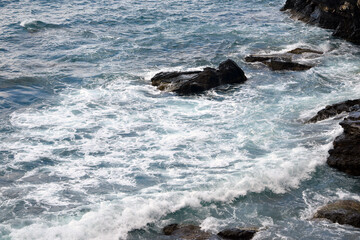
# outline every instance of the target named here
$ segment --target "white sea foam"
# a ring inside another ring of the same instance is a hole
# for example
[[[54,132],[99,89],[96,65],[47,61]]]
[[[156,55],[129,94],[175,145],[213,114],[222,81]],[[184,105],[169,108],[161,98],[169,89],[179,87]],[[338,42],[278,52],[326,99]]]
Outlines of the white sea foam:
[[[32,19],[27,19],[22,21],[21,20],[20,26],[25,27],[28,25],[33,23],[37,21],[38,20]]]
[[[56,106],[38,110],[30,109],[14,112],[11,117],[11,124],[22,131],[12,134],[13,142],[1,144],[14,153],[13,167],[20,163],[36,161],[40,157],[47,157],[61,163],[54,166],[46,166],[47,171],[66,180],[38,185],[28,196],[39,202],[51,205],[66,205],[70,200],[61,198],[60,192],[67,189],[87,194],[84,200],[91,203],[92,209],[78,220],[70,218],[68,222],[60,223],[55,221],[49,222],[39,219],[32,225],[19,229],[13,229],[11,235],[15,239],[84,239],[109,239],[126,238],[128,231],[143,227],[148,223],[156,221],[167,214],[177,211],[185,207],[202,207],[201,202],[229,202],[250,192],[261,192],[268,189],[276,193],[284,193],[290,189],[298,187],[302,180],[307,179],[317,166],[324,163],[327,151],[331,146],[331,141],[339,132],[337,126],[325,131],[297,137],[291,133],[280,128],[279,122],[288,122],[283,116],[292,99],[284,97],[274,105],[264,104],[261,108],[257,108],[257,95],[245,88],[236,95],[227,97],[221,102],[203,98],[195,98],[185,99],[174,96],[160,99],[142,96],[139,91],[153,91],[149,88],[140,86],[136,87],[126,85],[123,81],[119,80],[105,87],[90,89],[71,90],[60,95],[63,100]],[[119,185],[133,188],[134,194],[126,194],[113,190],[100,197],[96,192],[101,189],[102,184]],[[327,138],[326,144],[309,148],[302,145],[302,139],[312,139],[315,135]],[[284,87],[280,84],[273,87],[261,86],[255,91],[264,92],[269,91],[284,92]],[[151,185],[145,187],[138,184],[136,176],[141,174],[150,179],[155,179]],[[202,223],[204,229],[223,225],[210,218]],[[30,171],[23,178],[36,176],[38,172]],[[110,167],[97,167],[102,163],[108,164]],[[309,126],[298,126],[302,132]],[[94,194],[89,194],[88,189],[96,189]],[[155,169],[152,164],[163,165]],[[105,199],[114,194],[111,201]],[[293,141],[294,147],[286,146]]]

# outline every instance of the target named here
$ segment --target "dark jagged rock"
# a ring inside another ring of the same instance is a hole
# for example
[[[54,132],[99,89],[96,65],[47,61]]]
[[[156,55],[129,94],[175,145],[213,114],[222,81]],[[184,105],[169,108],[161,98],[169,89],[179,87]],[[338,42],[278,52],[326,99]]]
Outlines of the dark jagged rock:
[[[326,106],[325,108],[321,110],[313,117],[309,120],[308,119],[308,123],[314,123],[337,115],[343,112],[349,112],[356,111],[360,110],[360,99],[356,99],[354,100],[349,100],[335,104]]]
[[[360,228],[360,202],[351,200],[341,200],[327,205],[321,208],[315,213],[314,218],[324,218],[329,220],[335,223],[352,225],[352,226]]]
[[[289,51],[286,53],[297,54],[309,53],[318,54],[323,54],[323,52],[315,50],[309,49],[299,48],[295,48],[297,49],[294,49],[290,51]]]
[[[218,237],[219,236],[224,239],[243,240],[249,240],[253,238],[257,231],[258,230],[250,229],[246,229],[232,228],[230,229],[226,229],[218,233]]]
[[[357,0],[287,0],[284,6],[281,10],[289,10],[294,17],[311,24],[316,24],[321,27],[334,30],[333,35],[346,39],[357,44],[360,44],[360,2]]]
[[[348,174],[356,176],[360,176],[360,99],[356,99],[354,100],[350,100],[327,106],[316,114],[316,115],[306,122],[312,123],[332,117],[343,112],[350,112],[349,116],[343,120],[340,124],[343,128],[344,132],[334,140],[333,145],[333,149],[329,150],[329,156],[327,160],[327,164],[331,167],[335,168]]]
[[[302,64],[294,62],[289,62],[274,60],[269,60],[271,61],[262,62],[266,65],[272,70],[275,71],[283,70],[302,71],[312,68],[312,66]]]
[[[199,226],[191,225],[185,225],[171,224],[163,228],[163,233],[166,235],[172,236],[176,238],[176,239],[193,240],[203,240],[218,239],[216,236],[210,233],[201,230]]]
[[[247,79],[242,69],[232,60],[228,59],[220,64],[218,70],[211,68],[206,68],[202,71],[184,72],[161,72],[155,75],[151,80],[153,86],[157,86],[159,90],[162,90],[175,92],[181,95],[186,95],[199,93],[221,85],[227,84],[244,83]]]
[[[292,61],[292,57],[291,54],[275,54],[271,55],[250,55],[246,57],[245,56],[245,61],[248,62],[260,62],[266,65],[272,70],[276,71],[280,70],[284,70],[301,71],[310,69],[312,66],[302,64],[298,63]]]
[[[349,117],[344,119],[340,124],[343,127],[344,131],[341,135],[336,138],[333,144],[334,148],[329,151],[329,156],[327,160],[327,164],[331,167],[335,168],[348,174],[356,176],[360,176],[360,111],[349,114]]]

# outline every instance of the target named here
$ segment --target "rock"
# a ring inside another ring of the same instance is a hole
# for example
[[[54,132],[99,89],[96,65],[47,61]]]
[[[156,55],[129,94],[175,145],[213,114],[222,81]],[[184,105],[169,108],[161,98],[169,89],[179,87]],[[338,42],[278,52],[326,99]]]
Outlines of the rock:
[[[360,202],[351,200],[341,200],[333,203],[331,203],[321,208],[315,213],[314,218],[324,218],[329,220],[335,223],[352,225],[352,226],[360,228]]]
[[[334,30],[333,35],[346,39],[357,44],[360,44],[360,5],[358,0],[287,0],[281,11],[289,10],[293,17],[311,24],[316,24],[321,27]]]
[[[171,224],[163,228],[163,233],[166,235],[175,237],[177,239],[190,240],[203,240],[218,239],[216,236],[210,233],[201,230],[199,226],[191,225],[185,225]]]
[[[155,75],[151,80],[153,86],[157,86],[159,90],[163,90],[168,91],[175,92],[181,95],[186,95],[199,93],[221,85],[227,84],[244,83],[247,79],[242,69],[232,60],[228,59],[220,64],[217,70],[213,68],[206,68],[202,71],[184,72],[161,72]]]
[[[357,99],[353,100],[349,100],[331,105],[326,106],[325,108],[321,110],[313,117],[309,120],[306,122],[310,123],[314,123],[337,115],[343,112],[350,112],[360,110],[360,99]]]
[[[284,70],[301,71],[310,69],[312,66],[302,64],[293,62],[280,61],[274,60],[269,60],[271,61],[262,62],[266,65],[272,70],[275,71]]]
[[[276,71],[281,70],[287,70],[298,71],[307,70],[313,67],[311,66],[302,64],[294,62],[292,62],[292,56],[289,54],[274,54],[272,55],[250,55],[245,58],[246,63],[247,62],[260,62],[266,65],[272,70]]]
[[[218,237],[219,236],[224,239],[245,240],[249,240],[253,238],[257,231],[258,230],[252,229],[245,229],[233,228],[229,228],[231,229],[226,229],[218,233]]]
[[[289,51],[286,53],[297,54],[310,53],[319,54],[323,54],[323,52],[315,50],[307,49],[299,48],[295,48],[297,49],[294,49],[290,51]]]
[[[348,174],[356,176],[360,176],[360,99],[356,99],[354,100],[349,100],[335,104],[327,106],[323,109],[318,112],[314,117],[307,121],[308,123],[312,123],[332,117],[343,112],[350,112],[349,116],[343,120],[340,124],[343,128],[344,132],[334,140],[333,145],[333,149],[329,150],[329,156],[327,160],[327,164],[331,167],[335,168]]]
[[[349,117],[344,119],[340,124],[343,127],[344,131],[341,135],[336,138],[333,144],[334,148],[329,151],[329,156],[327,160],[327,164],[331,167],[335,168],[348,174],[356,176],[360,176],[360,111],[349,114]]]
[[[264,62],[273,60],[276,61],[292,61],[292,56],[289,54],[273,54],[269,55],[250,55],[246,57],[245,56],[245,61],[248,62]]]
[[[163,229],[163,233],[166,235],[171,235],[175,230],[179,229],[179,225],[177,224],[172,224],[165,226]]]

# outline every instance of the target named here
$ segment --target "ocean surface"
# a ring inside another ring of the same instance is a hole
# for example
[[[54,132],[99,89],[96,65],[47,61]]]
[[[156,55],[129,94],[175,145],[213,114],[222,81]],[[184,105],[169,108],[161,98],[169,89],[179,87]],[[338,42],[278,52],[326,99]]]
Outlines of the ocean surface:
[[[326,159],[334,138],[342,132],[339,117],[312,124],[303,123],[326,105],[360,97],[360,47],[331,36],[331,32],[290,18],[289,14],[279,11],[285,0],[182,0],[146,1],[142,0],[104,1],[82,0],[71,1],[29,0],[0,0],[0,239],[172,239],[161,235],[161,228],[170,223],[187,223],[199,225],[205,230],[215,233],[227,227],[256,227],[261,229],[254,239],[360,239],[360,231],[355,228],[311,219],[317,208],[329,202],[340,199],[360,199],[359,178],[348,176],[326,166]],[[248,77],[246,84],[220,87],[195,96],[181,96],[171,93],[161,92],[151,85],[150,78],[159,71],[191,70],[217,66],[228,57],[236,61]],[[286,52],[297,47],[303,47],[324,51],[323,55],[303,55],[297,60],[316,66],[305,72],[273,72],[263,65],[244,63],[244,57],[249,54]]]

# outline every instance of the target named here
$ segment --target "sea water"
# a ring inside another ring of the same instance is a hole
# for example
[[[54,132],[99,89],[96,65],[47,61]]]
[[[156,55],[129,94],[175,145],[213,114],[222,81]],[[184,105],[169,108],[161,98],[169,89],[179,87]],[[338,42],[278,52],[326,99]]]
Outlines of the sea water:
[[[98,1],[85,0],[69,1],[30,0],[2,1],[0,6],[0,239],[172,239],[161,235],[161,228],[170,223],[194,224],[214,234],[227,227],[256,227],[261,229],[254,239],[359,239],[360,231],[349,226],[311,220],[316,209],[329,202],[340,199],[360,199],[358,179],[329,168],[325,161],[334,138],[342,132],[339,117],[312,124],[303,123],[326,105],[360,97],[360,47],[331,36],[329,31],[291,19],[289,14],[279,11],[284,0],[232,0]],[[205,67],[216,67],[229,57],[237,62],[249,79],[245,84],[219,87],[194,96],[181,96],[171,93],[161,92],[151,85],[150,78],[159,71],[200,70]],[[305,72],[273,72],[263,65],[244,63],[244,56],[256,53],[282,53],[297,47],[309,48],[324,51],[322,55],[306,54],[297,60],[316,66]]]

